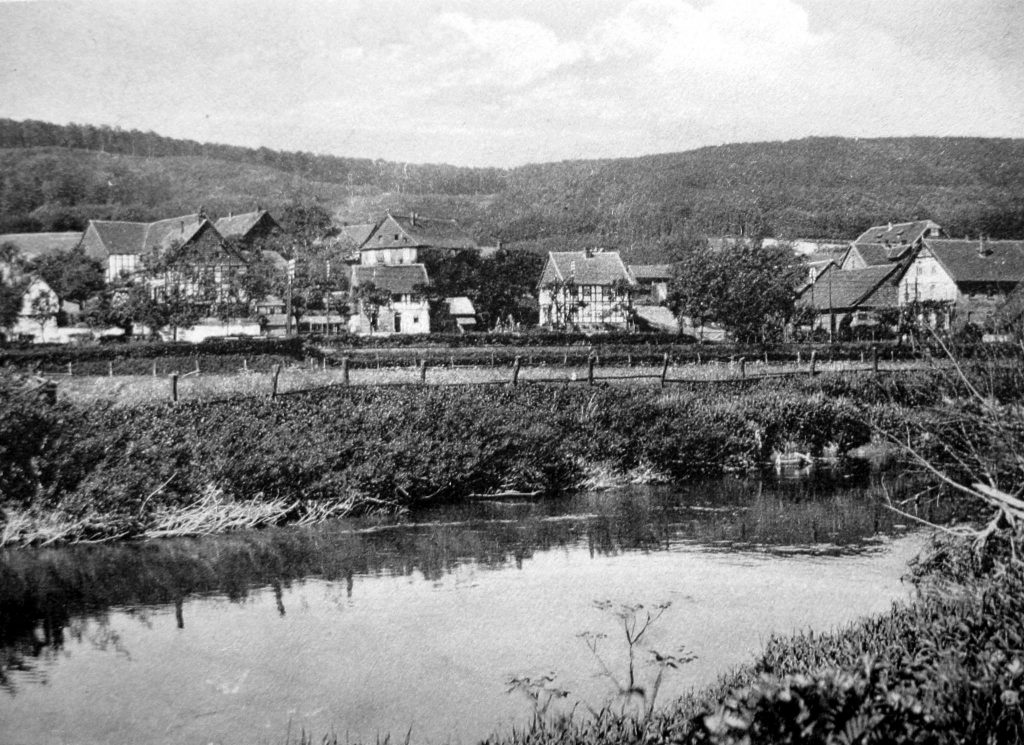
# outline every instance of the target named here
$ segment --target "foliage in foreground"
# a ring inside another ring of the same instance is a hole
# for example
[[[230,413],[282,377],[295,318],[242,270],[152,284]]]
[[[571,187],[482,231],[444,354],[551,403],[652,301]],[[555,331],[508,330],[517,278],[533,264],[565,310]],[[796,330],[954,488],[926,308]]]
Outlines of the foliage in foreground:
[[[930,378],[841,381],[823,377],[814,381],[767,381],[741,392],[726,392],[541,386],[501,387],[432,387],[324,389],[279,398],[160,404],[127,408],[41,403],[11,389],[1,396],[0,481],[3,508],[13,512],[59,514],[64,522],[82,526],[80,538],[143,534],[154,528],[159,514],[199,503],[205,495],[216,494],[224,501],[279,500],[296,505],[301,517],[319,503],[346,504],[351,511],[400,511],[422,502],[511,489],[555,493],[577,487],[595,466],[614,473],[647,472],[673,479],[755,467],[776,452],[841,453],[869,441],[868,411],[878,418],[904,415],[890,399],[898,394],[913,402],[938,395]]]

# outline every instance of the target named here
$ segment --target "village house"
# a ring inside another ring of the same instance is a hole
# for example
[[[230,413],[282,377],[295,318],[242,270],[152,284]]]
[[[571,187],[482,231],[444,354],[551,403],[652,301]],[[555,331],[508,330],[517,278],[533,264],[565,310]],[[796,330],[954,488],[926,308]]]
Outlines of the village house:
[[[626,328],[632,320],[633,307],[630,295],[639,285],[616,251],[605,251],[598,249],[588,249],[584,251],[562,252],[550,252],[538,283],[541,326],[552,328],[578,327],[587,329]]]
[[[136,222],[90,220],[82,240],[83,247],[87,255],[102,262],[107,268],[106,279],[110,282],[133,276],[143,270],[144,257],[160,254],[174,248],[197,258],[217,252],[223,242],[223,238],[212,222],[202,212],[148,223]]]
[[[1024,279],[1024,240],[968,240],[926,238],[899,278],[898,299],[900,306],[930,305],[928,321],[939,327],[957,328],[969,323],[984,327],[993,320],[999,307]]]
[[[424,264],[377,264],[359,265],[352,267],[351,291],[352,303],[352,314],[347,325],[351,332],[361,334],[425,334],[430,332],[430,315],[429,302],[421,291],[429,282]]]
[[[858,269],[901,261],[911,255],[926,238],[936,238],[942,235],[942,227],[929,219],[904,223],[889,223],[883,226],[873,226],[862,233],[851,245],[842,260],[840,265],[843,270]]]
[[[360,263],[369,266],[380,264],[391,265],[414,264],[421,262],[421,250],[426,249],[437,249],[450,252],[469,250],[478,251],[478,246],[472,235],[462,229],[455,220],[425,217],[413,213],[408,216],[393,215],[389,213],[374,229],[360,248]]]
[[[836,264],[830,264],[809,284],[799,292],[796,303],[798,308],[809,308],[817,314],[811,327],[827,329],[833,337],[841,326],[848,324],[852,328],[863,327],[877,327],[880,323],[879,312],[897,307],[897,281],[901,266],[895,263],[842,271]]]

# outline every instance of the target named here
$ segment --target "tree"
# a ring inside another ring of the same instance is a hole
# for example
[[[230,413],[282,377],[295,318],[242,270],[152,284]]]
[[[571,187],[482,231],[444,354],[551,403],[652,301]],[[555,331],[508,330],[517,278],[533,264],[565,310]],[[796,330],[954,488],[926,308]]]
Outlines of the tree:
[[[718,249],[710,249],[705,242],[689,242],[676,248],[674,254],[677,264],[676,274],[670,286],[669,303],[675,314],[689,316],[698,326],[710,322],[720,323],[742,341],[766,341],[780,337],[787,321],[792,317],[795,297],[793,289],[804,270],[786,247],[765,247],[756,241],[734,241]]]
[[[29,263],[29,270],[43,279],[54,291],[62,303],[66,300],[78,303],[83,303],[101,291],[105,285],[105,273],[101,263],[87,256],[81,248],[66,252],[54,252],[41,255]]]
[[[17,322],[22,308],[22,300],[24,293],[24,288],[21,283],[7,280],[0,276],[0,328],[10,328]]]
[[[538,305],[535,291],[543,268],[543,258],[536,253],[518,250],[499,249],[492,257],[480,261],[477,297],[473,300],[478,313],[490,324],[511,317],[516,323],[535,324],[538,320]]]
[[[377,331],[380,309],[388,306],[391,301],[391,295],[386,290],[379,288],[372,282],[365,282],[358,286],[353,296],[359,305],[361,312],[365,314],[369,321],[371,331]]]
[[[45,327],[47,323],[55,318],[59,310],[59,303],[52,292],[41,289],[31,299],[27,316],[39,325],[41,336],[45,331]]]

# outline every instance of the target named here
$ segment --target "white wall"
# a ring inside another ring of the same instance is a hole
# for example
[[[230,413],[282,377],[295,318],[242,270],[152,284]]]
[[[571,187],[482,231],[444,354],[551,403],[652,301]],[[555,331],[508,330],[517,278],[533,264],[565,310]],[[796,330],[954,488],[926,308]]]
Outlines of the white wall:
[[[958,289],[956,284],[941,265],[927,249],[922,249],[899,282],[898,291],[898,304],[902,306],[918,301],[944,301],[955,302],[958,298]]]

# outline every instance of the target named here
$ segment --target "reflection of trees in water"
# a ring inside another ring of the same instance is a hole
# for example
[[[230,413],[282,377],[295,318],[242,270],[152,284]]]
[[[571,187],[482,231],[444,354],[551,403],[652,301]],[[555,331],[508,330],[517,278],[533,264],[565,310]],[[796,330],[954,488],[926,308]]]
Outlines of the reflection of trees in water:
[[[870,536],[893,529],[893,513],[883,507],[866,486],[843,488],[806,482],[766,484],[732,478],[681,488],[631,489],[578,495],[565,500],[512,504],[450,505],[419,515],[423,523],[352,531],[352,525],[332,524],[309,528],[282,528],[204,538],[12,551],[0,554],[0,685],[12,691],[11,672],[30,668],[63,648],[66,635],[104,649],[124,650],[105,618],[110,607],[126,608],[135,619],[148,624],[147,608],[173,607],[179,629],[188,623],[185,600],[195,594],[215,594],[240,603],[256,588],[271,588],[279,615],[286,615],[285,594],[295,580],[311,577],[344,584],[347,598],[352,598],[358,575],[420,575],[435,582],[469,561],[482,568],[519,567],[536,552],[573,545],[586,545],[592,556],[664,549],[677,542],[705,544],[735,551],[738,545],[791,546],[821,542],[852,547]]]

